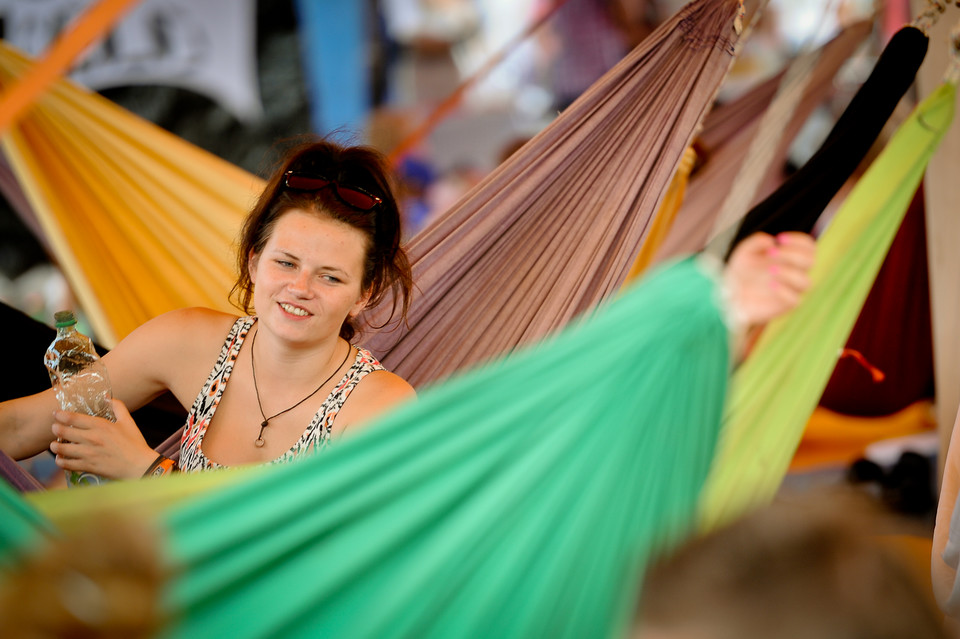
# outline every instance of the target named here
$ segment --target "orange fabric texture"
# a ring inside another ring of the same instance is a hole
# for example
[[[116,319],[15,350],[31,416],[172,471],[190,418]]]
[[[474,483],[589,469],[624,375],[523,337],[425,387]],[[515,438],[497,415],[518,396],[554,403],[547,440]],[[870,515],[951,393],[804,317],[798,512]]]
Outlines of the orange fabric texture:
[[[862,456],[867,446],[876,441],[934,431],[936,427],[931,401],[921,400],[892,415],[877,417],[860,417],[841,414],[822,407],[817,407],[807,424],[799,446],[790,466],[790,471],[801,471],[823,466],[847,465]]]
[[[98,95],[61,78],[38,100],[31,111],[10,128],[2,140],[3,149],[55,258],[68,279],[101,344],[109,348],[142,323],[166,311],[187,306],[202,306],[231,311],[227,297],[235,279],[233,244],[243,219],[264,184],[259,178],[134,115]],[[28,59],[8,47],[0,46],[0,88],[12,86],[34,68]]]

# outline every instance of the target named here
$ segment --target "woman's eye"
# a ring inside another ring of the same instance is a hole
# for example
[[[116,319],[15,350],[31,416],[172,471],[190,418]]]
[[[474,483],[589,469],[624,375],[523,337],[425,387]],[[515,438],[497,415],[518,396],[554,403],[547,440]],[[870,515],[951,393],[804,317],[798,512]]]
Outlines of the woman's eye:
[[[340,283],[341,281],[340,279],[335,276],[331,275],[323,275],[322,278],[323,279],[329,282],[334,283]]]
[[[275,262],[279,265],[283,267],[287,267],[288,268],[293,266],[293,263],[289,261],[283,260],[278,260]]]

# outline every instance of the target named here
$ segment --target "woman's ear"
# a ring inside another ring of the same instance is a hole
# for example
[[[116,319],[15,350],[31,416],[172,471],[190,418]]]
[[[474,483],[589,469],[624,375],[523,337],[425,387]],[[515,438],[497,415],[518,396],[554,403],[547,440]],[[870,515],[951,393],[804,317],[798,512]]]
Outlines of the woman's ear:
[[[367,305],[371,296],[371,291],[369,290],[363,292],[351,309],[348,315],[351,319],[355,318]]]
[[[255,282],[257,269],[260,257],[260,254],[255,252],[251,249],[248,256],[248,275],[251,282]]]

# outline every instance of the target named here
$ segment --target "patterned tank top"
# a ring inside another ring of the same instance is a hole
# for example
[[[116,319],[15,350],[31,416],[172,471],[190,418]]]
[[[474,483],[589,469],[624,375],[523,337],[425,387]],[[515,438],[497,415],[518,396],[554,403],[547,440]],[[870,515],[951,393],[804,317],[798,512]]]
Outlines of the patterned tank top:
[[[213,369],[191,408],[181,439],[179,465],[183,472],[194,472],[217,469],[223,466],[207,458],[202,450],[204,436],[219,404],[244,340],[256,320],[256,316],[240,317],[232,327]],[[385,369],[368,350],[356,346],[358,352],[352,365],[335,386],[295,444],[282,455],[269,463],[273,464],[287,462],[307,452],[321,450],[328,445],[334,420],[354,388],[368,373]]]

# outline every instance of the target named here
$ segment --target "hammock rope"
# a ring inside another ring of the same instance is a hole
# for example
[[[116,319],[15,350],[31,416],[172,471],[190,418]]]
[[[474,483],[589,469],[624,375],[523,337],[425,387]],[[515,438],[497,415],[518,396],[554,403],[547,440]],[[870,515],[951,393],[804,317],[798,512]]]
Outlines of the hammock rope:
[[[550,7],[538,18],[487,60],[484,64],[459,85],[443,100],[435,107],[419,126],[397,144],[388,154],[388,160],[395,165],[411,150],[421,143],[462,101],[468,91],[487,76],[515,50],[525,42],[543,26],[568,0],[554,0]]]

